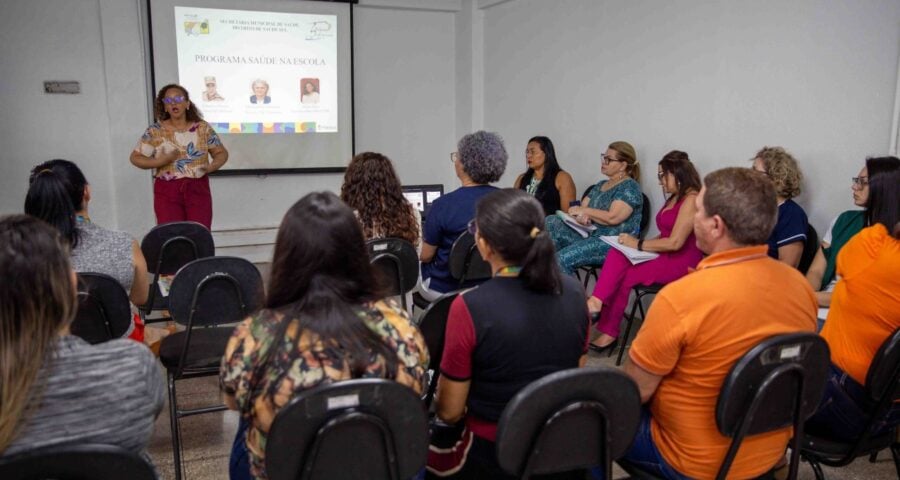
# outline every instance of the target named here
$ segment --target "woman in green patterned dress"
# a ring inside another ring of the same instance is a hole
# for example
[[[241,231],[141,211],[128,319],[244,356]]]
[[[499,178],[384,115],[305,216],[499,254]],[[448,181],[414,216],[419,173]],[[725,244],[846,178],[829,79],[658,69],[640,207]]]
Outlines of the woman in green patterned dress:
[[[568,213],[583,225],[593,225],[597,227],[586,239],[572,228],[568,226],[557,216],[551,216],[546,219],[547,228],[555,245],[560,266],[566,274],[574,274],[577,268],[583,266],[599,266],[603,264],[609,248],[599,237],[627,233],[635,236],[639,235],[643,198],[639,183],[640,171],[634,147],[627,142],[619,141],[610,144],[602,157],[601,172],[609,179],[601,181],[588,189],[580,205],[569,207]]]

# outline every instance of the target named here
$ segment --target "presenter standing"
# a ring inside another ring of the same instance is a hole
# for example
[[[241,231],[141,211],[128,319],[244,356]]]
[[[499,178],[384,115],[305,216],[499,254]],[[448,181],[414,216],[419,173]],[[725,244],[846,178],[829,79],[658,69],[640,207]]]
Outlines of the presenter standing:
[[[201,113],[190,99],[187,90],[175,83],[162,88],[157,95],[154,104],[155,122],[147,128],[130,157],[131,162],[140,169],[154,169],[154,209],[158,224],[180,221],[195,221],[211,229],[212,205],[208,175],[222,167],[228,159],[228,153],[217,134],[207,122],[203,121]]]

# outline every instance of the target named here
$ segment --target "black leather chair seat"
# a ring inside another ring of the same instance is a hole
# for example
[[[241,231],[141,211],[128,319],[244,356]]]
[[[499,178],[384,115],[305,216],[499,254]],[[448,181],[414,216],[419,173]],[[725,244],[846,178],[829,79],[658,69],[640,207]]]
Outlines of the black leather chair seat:
[[[846,442],[815,436],[814,432],[806,432],[803,439],[802,444],[803,449],[809,449],[815,451],[818,457],[826,456],[841,457],[850,453],[856,445],[856,441]],[[860,451],[860,455],[867,455],[889,447],[893,443],[894,435],[894,431],[889,431],[880,435],[871,437],[865,440]]]
[[[234,329],[233,327],[212,327],[208,328],[195,328],[191,336],[191,344],[185,359],[185,368],[194,368],[217,367],[220,363],[228,341]],[[164,339],[160,348],[160,360],[167,369],[177,369],[179,359],[186,337],[186,330],[172,334]]]

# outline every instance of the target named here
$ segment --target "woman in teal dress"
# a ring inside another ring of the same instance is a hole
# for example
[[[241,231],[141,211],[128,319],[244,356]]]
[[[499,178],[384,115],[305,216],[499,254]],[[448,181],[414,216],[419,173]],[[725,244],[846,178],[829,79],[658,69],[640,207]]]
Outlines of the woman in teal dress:
[[[583,225],[592,224],[597,227],[586,239],[556,216],[547,217],[546,226],[556,248],[559,263],[565,273],[574,274],[577,268],[583,266],[601,266],[610,247],[599,237],[627,233],[635,236],[639,234],[643,200],[639,182],[640,169],[633,146],[622,140],[610,144],[602,158],[601,172],[609,178],[589,188],[580,204],[569,208],[568,213]]]

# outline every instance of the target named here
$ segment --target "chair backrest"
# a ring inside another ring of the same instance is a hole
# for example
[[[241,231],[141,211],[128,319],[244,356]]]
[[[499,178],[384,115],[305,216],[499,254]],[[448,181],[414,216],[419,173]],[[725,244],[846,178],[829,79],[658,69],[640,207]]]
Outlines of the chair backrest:
[[[96,344],[124,336],[130,327],[132,317],[129,299],[127,294],[121,284],[110,276],[99,273],[79,273],[78,298],[79,303],[76,316],[70,327],[71,333],[92,344]]]
[[[797,457],[805,420],[815,411],[823,394],[830,361],[830,353],[826,343],[819,335],[805,332],[772,336],[764,340],[752,348],[735,363],[726,377],[721,388],[716,408],[716,421],[718,429],[722,435],[732,438],[731,447],[721,465],[718,478],[724,478],[744,437],[794,426],[794,444],[791,463],[791,475],[796,475]]]
[[[176,273],[182,266],[191,261],[200,258],[214,256],[214,245],[212,236],[209,230],[201,224],[194,222],[174,222],[156,226],[142,239],[141,249],[146,260],[149,274],[157,274],[170,275]]]
[[[817,232],[811,223],[809,223],[806,234],[806,238],[800,260],[798,265],[798,269],[801,273],[806,274],[816,254],[819,247],[819,241]]]
[[[96,445],[86,444],[44,448],[0,459],[0,478],[7,480],[117,480],[125,479],[136,480],[155,480],[156,476],[152,466],[141,457],[120,447],[108,445]]]
[[[429,369],[438,370],[440,365],[444,344],[446,327],[450,306],[460,292],[454,291],[442,295],[428,306],[419,318],[418,325],[420,331],[426,343],[430,358]]]
[[[403,295],[414,289],[418,281],[419,269],[419,259],[415,247],[409,242],[403,239],[395,238],[372,239],[366,242],[371,264],[382,273],[387,284],[388,289],[387,294],[391,296],[396,295]]]
[[[619,370],[607,367],[573,368],[554,373],[533,382],[521,390],[505,407],[498,424],[496,447],[498,464],[509,474],[524,478],[537,474],[546,474],[596,466],[603,468],[611,479],[611,463],[628,449],[638,428],[640,417],[640,397],[636,383]]]
[[[648,232],[648,228],[650,223],[651,215],[651,206],[649,198],[646,194],[642,193],[643,203],[641,214],[640,225],[640,238],[644,238]]]
[[[169,297],[169,309],[173,320],[180,324],[192,327],[221,325],[239,321],[260,307],[263,297],[263,289],[262,278],[257,268],[249,261],[236,257],[208,257],[191,261],[178,271],[171,285]]]
[[[898,328],[883,342],[873,359],[868,370],[866,380],[866,390],[872,401],[877,404],[886,399],[886,407],[892,405],[894,401],[900,400],[900,328]],[[880,418],[876,411],[873,417]]]
[[[483,259],[475,244],[475,237],[467,231],[460,235],[452,245],[449,258],[450,276],[459,281],[461,288],[468,281],[482,281],[490,279],[493,273],[490,268],[490,264]]]
[[[276,415],[268,435],[265,454],[266,469],[269,479],[276,480],[352,478],[357,479],[386,479],[403,480],[411,478],[424,467],[427,452],[428,436],[427,415],[421,400],[412,389],[391,380],[377,379],[356,379],[324,385],[302,392]]]

